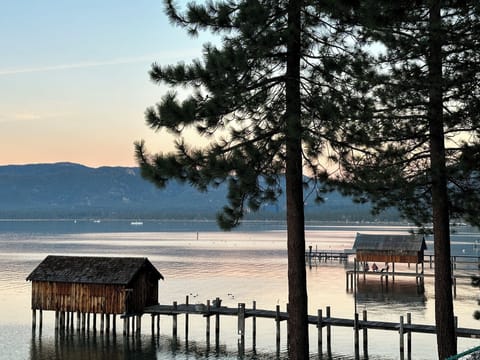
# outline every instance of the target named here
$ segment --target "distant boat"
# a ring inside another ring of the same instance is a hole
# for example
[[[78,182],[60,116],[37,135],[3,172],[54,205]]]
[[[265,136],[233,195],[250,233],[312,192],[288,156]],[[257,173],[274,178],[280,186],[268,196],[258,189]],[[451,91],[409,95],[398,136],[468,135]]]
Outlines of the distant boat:
[[[101,220],[97,219],[93,220],[94,223],[101,223]]]
[[[132,221],[131,220],[130,225],[135,226],[141,226],[143,225],[143,221]]]

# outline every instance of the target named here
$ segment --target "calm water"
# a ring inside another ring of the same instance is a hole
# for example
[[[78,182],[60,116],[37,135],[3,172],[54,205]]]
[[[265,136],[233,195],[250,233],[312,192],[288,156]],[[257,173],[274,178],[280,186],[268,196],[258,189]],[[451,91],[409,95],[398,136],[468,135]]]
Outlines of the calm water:
[[[234,359],[241,358],[238,354],[236,328],[236,318],[223,317],[221,321],[220,344],[215,344],[213,318],[210,343],[206,342],[204,317],[190,315],[190,329],[188,343],[184,337],[183,316],[179,316],[179,327],[177,343],[172,340],[172,320],[166,316],[161,318],[161,334],[159,338],[150,336],[150,320],[144,316],[141,338],[123,338],[119,321],[117,336],[74,333],[66,336],[54,336],[54,313],[45,312],[43,330],[31,333],[30,286],[24,279],[42,259],[49,254],[70,255],[147,256],[166,278],[160,284],[160,303],[184,302],[188,294],[191,303],[205,303],[207,299],[222,298],[222,305],[235,306],[242,301],[249,308],[255,299],[258,308],[273,310],[278,303],[284,311],[287,300],[287,263],[285,226],[281,223],[248,223],[237,231],[226,233],[217,231],[214,222],[167,222],[149,221],[140,226],[133,226],[127,221],[94,222],[90,221],[50,221],[32,222],[24,221],[0,221],[0,359]],[[418,294],[414,281],[399,279],[387,290],[380,285],[378,279],[372,279],[358,285],[357,306],[359,311],[366,309],[370,320],[398,322],[401,315],[412,313],[412,323],[434,324],[434,296],[432,279],[426,281],[425,293]],[[332,316],[352,318],[355,304],[353,294],[345,290],[345,266],[334,262],[307,268],[309,304],[309,314],[316,315],[318,310],[331,306]],[[351,248],[356,232],[405,233],[410,229],[406,226],[314,225],[307,226],[307,245],[320,249],[338,249]],[[246,320],[246,359],[286,358],[286,323],[282,322],[281,352],[276,354],[274,321],[257,319],[256,351],[252,352],[251,335],[251,319]],[[461,327],[478,327],[480,323],[472,318],[472,313],[477,307],[477,290],[470,287],[468,279],[458,283],[455,310]],[[369,359],[399,359],[399,337],[397,333],[369,330]],[[353,359],[353,329],[333,328],[332,357],[336,359]],[[461,226],[453,236],[452,251],[456,254],[476,254],[475,240],[480,240],[480,232]],[[413,359],[435,359],[436,347],[434,335],[413,334]],[[316,327],[310,327],[310,342],[312,358],[317,358],[317,346]],[[478,345],[479,340],[459,339],[459,351]],[[428,240],[427,244],[431,250],[433,245]],[[326,356],[326,342],[323,349]]]

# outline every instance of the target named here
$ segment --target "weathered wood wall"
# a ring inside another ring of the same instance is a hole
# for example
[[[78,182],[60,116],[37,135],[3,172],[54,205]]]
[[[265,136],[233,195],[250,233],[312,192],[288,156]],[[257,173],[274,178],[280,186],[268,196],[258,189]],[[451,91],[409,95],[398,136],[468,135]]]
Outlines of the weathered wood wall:
[[[361,251],[357,251],[356,257],[358,261],[372,261],[383,262],[406,263],[423,263],[423,253],[397,254],[382,253],[377,251],[375,252]]]
[[[154,278],[152,273],[146,272],[142,272],[136,277],[132,287],[132,292],[127,295],[127,312],[142,312],[146,306],[150,306],[158,304],[158,280]]]
[[[42,282],[34,281],[32,284],[32,309],[63,311],[78,311],[84,313],[95,313],[118,314],[124,313],[125,307],[125,288],[120,285],[86,284],[53,282]]]

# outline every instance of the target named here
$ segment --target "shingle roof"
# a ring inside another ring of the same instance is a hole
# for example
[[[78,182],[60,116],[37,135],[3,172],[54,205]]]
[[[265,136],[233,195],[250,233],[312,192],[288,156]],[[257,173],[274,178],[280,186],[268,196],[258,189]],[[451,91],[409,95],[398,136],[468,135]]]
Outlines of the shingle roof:
[[[73,256],[60,256],[48,255],[28,276],[25,280],[36,281],[65,282],[74,283],[108,284],[125,285],[129,284],[142,269],[148,269],[158,276],[159,280],[164,278],[147,258],[121,257],[95,257]]]
[[[391,251],[396,252],[415,251],[415,252],[427,249],[423,236],[411,234],[407,235],[389,234],[367,234],[357,233],[353,247],[356,251]]]

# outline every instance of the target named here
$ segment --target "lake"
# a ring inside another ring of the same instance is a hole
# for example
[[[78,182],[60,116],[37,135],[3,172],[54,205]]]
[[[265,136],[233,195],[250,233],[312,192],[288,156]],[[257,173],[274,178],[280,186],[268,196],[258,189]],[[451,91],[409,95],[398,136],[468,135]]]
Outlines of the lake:
[[[217,297],[222,298],[222,305],[236,307],[238,303],[245,303],[248,309],[254,300],[258,309],[274,310],[278,303],[284,312],[288,300],[287,278],[286,228],[284,222],[247,222],[237,230],[230,232],[218,231],[214,222],[204,221],[143,221],[143,225],[133,225],[128,221],[47,221],[4,221],[0,222],[0,264],[2,271],[0,279],[0,359],[239,359],[255,359],[286,358],[286,322],[281,323],[281,354],[276,354],[275,321],[257,318],[256,349],[252,352],[250,319],[246,320],[246,354],[242,357],[238,355],[237,318],[222,317],[218,348],[214,343],[214,335],[210,335],[212,344],[205,341],[205,317],[190,315],[189,342],[184,339],[183,316],[179,316],[177,342],[172,339],[172,320],[167,316],[161,316],[161,333],[159,337],[150,336],[150,319],[145,316],[142,325],[142,334],[139,338],[123,337],[121,331],[122,322],[117,321],[117,336],[110,335],[72,333],[64,336],[56,335],[54,329],[54,312],[44,312],[42,333],[31,331],[30,283],[24,279],[47,255],[130,256],[148,257],[166,279],[160,282],[159,302],[163,304],[183,303],[188,294],[190,303],[204,303]],[[390,321],[398,322],[401,316],[411,313],[413,323],[434,325],[434,301],[433,278],[426,278],[425,292],[419,294],[413,279],[396,279],[386,290],[376,277],[359,284],[357,296],[357,311],[367,310],[369,320]],[[355,305],[353,293],[346,291],[345,274],[345,264],[326,262],[307,268],[309,314],[316,315],[318,310],[330,306],[334,317],[353,318]],[[317,249],[334,250],[351,248],[356,232],[375,233],[407,233],[410,226],[308,223],[306,227],[306,245]],[[454,306],[460,327],[477,328],[480,324],[472,315],[477,306],[478,289],[471,288],[469,280],[459,280]],[[399,359],[399,333],[375,330],[369,330],[368,359]],[[354,359],[354,332],[349,328],[332,328],[332,359]],[[452,254],[477,255],[477,244],[480,234],[477,229],[461,226],[452,235]],[[436,359],[436,337],[426,334],[412,334],[412,359]],[[310,346],[312,358],[317,358],[317,330],[313,325],[310,329]],[[479,340],[459,339],[459,352],[477,345]],[[432,240],[427,238],[427,247],[433,251]]]

